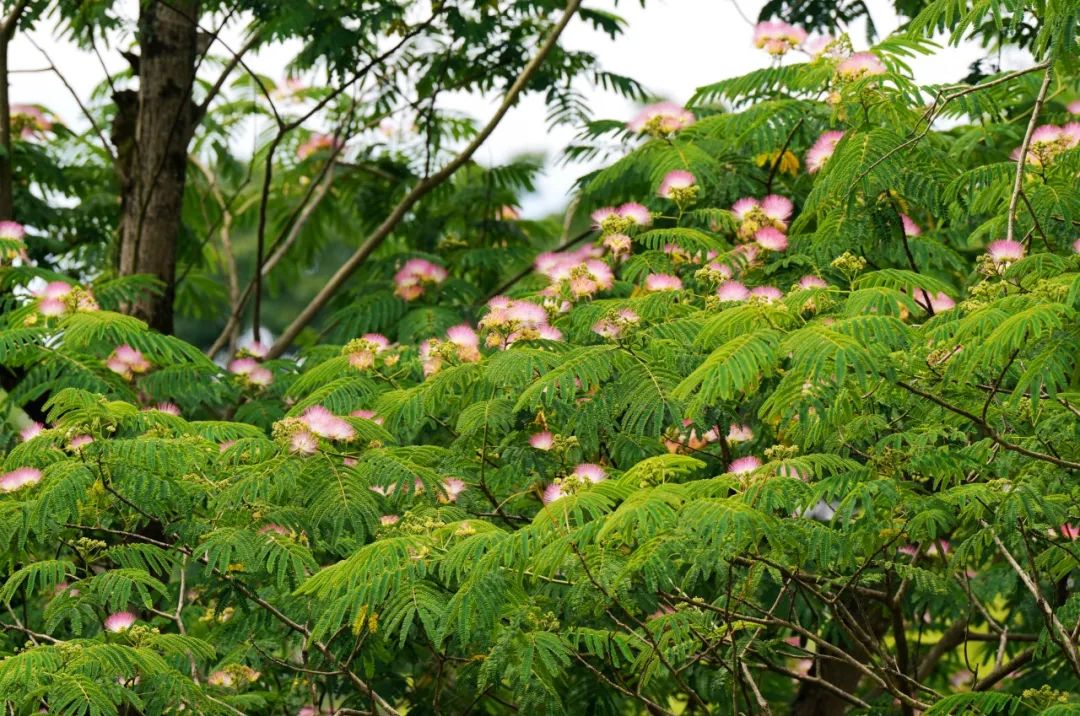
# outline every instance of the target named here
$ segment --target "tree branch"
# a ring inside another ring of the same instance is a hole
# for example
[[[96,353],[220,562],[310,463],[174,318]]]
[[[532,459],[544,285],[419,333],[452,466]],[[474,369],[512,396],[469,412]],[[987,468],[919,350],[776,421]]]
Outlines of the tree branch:
[[[1014,240],[1017,206],[1022,188],[1023,178],[1028,153],[1032,137],[1038,122],[1039,114],[1046,98],[1053,75],[1052,67],[1047,63],[1042,83],[1038,92],[1026,132],[1022,143],[1017,161],[1017,166],[1012,193],[1010,199],[1008,210],[1006,240]]]
[[[453,175],[458,169],[465,165],[496,128],[556,45],[559,37],[580,6],[582,0],[569,0],[563,15],[545,41],[508,90],[499,108],[477,135],[454,159],[439,171],[418,183],[394,208],[386,218],[367,238],[357,250],[339,269],[286,329],[268,352],[268,358],[278,357],[288,348],[296,337],[314,318],[355,271],[390,234],[411,208],[422,198]]]

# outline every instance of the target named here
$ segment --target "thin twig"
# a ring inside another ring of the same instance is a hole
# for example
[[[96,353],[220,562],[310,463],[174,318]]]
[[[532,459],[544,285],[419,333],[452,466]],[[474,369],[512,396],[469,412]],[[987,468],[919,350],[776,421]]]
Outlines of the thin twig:
[[[1013,188],[1008,209],[1006,240],[1014,241],[1017,204],[1022,187],[1024,171],[1026,167],[1026,160],[1032,137],[1038,122],[1039,114],[1044,103],[1053,77],[1052,67],[1047,63],[1042,83],[1038,92],[1025,135],[1019,153]]]

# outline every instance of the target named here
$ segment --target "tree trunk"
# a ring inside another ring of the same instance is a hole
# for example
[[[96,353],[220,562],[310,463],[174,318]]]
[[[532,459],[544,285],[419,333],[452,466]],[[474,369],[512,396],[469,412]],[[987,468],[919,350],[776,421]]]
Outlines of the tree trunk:
[[[9,94],[8,58],[9,42],[10,38],[6,28],[0,28],[0,221],[13,220],[13,189],[11,116]]]
[[[155,276],[164,284],[160,295],[146,296],[128,310],[162,333],[172,333],[176,270],[176,255],[185,185],[188,147],[199,119],[192,98],[198,42],[197,24],[199,0],[172,0],[168,5],[155,0],[142,5],[138,31],[141,56],[134,63],[141,81],[137,99],[129,93],[118,93],[118,115],[113,127],[113,140],[118,150],[118,170],[123,190],[120,226],[119,275],[148,274]]]

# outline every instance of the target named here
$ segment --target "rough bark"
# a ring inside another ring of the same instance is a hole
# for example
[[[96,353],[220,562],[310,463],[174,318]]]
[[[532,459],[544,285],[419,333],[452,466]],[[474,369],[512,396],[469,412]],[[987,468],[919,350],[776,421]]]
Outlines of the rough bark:
[[[119,175],[123,189],[118,266],[120,275],[152,274],[164,284],[161,294],[144,297],[127,309],[161,332],[172,333],[176,272],[176,257],[186,177],[188,147],[199,119],[192,97],[199,41],[197,27],[199,0],[173,0],[168,4],[156,1],[143,4],[138,26],[140,54],[137,63],[140,84],[137,99],[129,93],[117,93],[118,112],[112,139],[117,148]]]

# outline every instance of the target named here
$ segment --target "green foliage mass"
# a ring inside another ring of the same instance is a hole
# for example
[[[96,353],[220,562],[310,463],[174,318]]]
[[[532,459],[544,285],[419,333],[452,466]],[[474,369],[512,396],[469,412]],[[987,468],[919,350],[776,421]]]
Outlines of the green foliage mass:
[[[988,77],[976,86],[917,87],[904,63],[934,47],[918,33],[962,15],[969,30],[1003,15],[996,3],[930,2],[907,34],[884,39],[856,74],[845,42],[802,64],[783,64],[701,88],[691,106],[695,119],[652,120],[637,134],[609,122],[593,124],[572,151],[590,153],[611,139],[626,146],[625,155],[580,182],[581,210],[597,210],[597,230],[536,259],[538,270],[506,285],[507,263],[536,249],[513,217],[486,218],[493,230],[442,235],[428,245],[387,244],[340,303],[327,335],[288,358],[260,362],[257,345],[223,368],[180,339],[156,334],[118,311],[147,284],[131,279],[44,286],[58,276],[16,260],[23,244],[6,237],[0,279],[12,292],[0,335],[0,363],[24,373],[7,404],[41,410],[48,426],[21,440],[7,424],[1,481],[0,696],[13,714],[236,713],[934,713],[1072,714],[1080,710],[1080,603],[1073,587],[1080,570],[1080,329],[1079,144],[1066,104],[1078,95],[1075,3],[1042,2],[1032,68]],[[831,151],[817,141],[828,130],[844,132]]]

